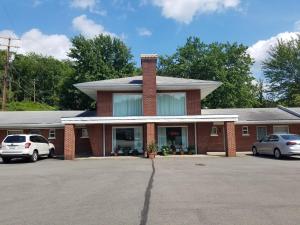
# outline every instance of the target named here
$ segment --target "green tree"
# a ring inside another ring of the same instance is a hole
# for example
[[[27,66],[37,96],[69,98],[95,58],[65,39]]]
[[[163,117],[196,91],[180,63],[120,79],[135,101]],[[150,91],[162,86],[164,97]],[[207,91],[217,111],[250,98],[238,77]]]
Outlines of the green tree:
[[[284,105],[291,106],[300,106],[300,34],[298,37],[289,41],[278,40],[277,45],[272,47],[269,52],[269,57],[263,63],[263,71],[268,83],[269,83],[268,88],[269,88],[268,93],[274,101]]]
[[[60,98],[59,96],[61,87],[65,79],[73,74],[73,70],[69,63],[57,60],[51,57],[46,57],[32,53],[27,55],[17,55],[12,63],[11,68],[11,86],[10,90],[11,96],[10,100],[18,102],[19,101],[34,101],[45,104],[50,105],[54,107],[58,107],[60,102]]]
[[[82,36],[77,36],[72,39],[73,46],[70,51],[69,56],[73,61],[72,65],[75,71],[74,75],[66,79],[61,92],[61,108],[72,109],[88,109],[94,106],[95,102],[75,88],[73,84],[77,83],[100,80],[118,78],[132,75],[135,71],[133,60],[132,62],[133,57],[130,50],[120,39],[104,35],[99,35],[92,39],[87,39]]]
[[[163,76],[172,76],[186,78],[206,80],[220,81],[224,84],[216,90],[205,99],[202,104],[207,107],[212,108],[252,107],[257,105],[257,90],[256,86],[252,84],[254,77],[251,75],[250,68],[253,62],[250,56],[246,53],[247,47],[243,45],[235,43],[218,43],[206,44],[196,37],[189,37],[184,47],[179,47],[173,55],[160,57],[158,69],[158,73]]]

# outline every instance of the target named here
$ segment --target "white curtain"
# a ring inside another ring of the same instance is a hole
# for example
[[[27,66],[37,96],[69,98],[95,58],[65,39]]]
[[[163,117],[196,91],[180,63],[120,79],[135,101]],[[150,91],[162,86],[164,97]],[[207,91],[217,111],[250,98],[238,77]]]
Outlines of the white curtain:
[[[188,140],[187,131],[187,127],[182,127],[181,131],[182,129],[182,147],[185,151],[186,150],[188,146],[187,147]]]
[[[161,93],[157,95],[157,114],[160,116],[173,116],[186,115],[186,98],[185,93]]]
[[[143,134],[142,134],[143,132],[142,127],[138,127],[134,128],[134,148],[140,152],[141,154],[143,151]]]
[[[140,94],[114,94],[113,97],[113,115],[116,116],[141,116],[142,114],[142,95]]]
[[[158,143],[159,151],[160,151],[162,146],[167,145],[166,129],[166,127],[158,127]]]

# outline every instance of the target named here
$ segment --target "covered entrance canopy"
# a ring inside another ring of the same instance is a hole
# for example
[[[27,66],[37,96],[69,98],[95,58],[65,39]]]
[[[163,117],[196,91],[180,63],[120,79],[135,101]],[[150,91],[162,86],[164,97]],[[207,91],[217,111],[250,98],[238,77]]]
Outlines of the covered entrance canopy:
[[[87,116],[64,118],[60,119],[65,126],[65,159],[73,159],[75,156],[75,139],[74,134],[75,126],[86,126],[88,130],[92,151],[95,156],[106,156],[108,152],[120,151],[125,152],[135,152],[142,153],[148,144],[155,143],[160,146],[167,144],[173,145],[177,148],[187,148],[190,137],[193,136],[196,152],[199,145],[199,138],[202,143],[201,134],[197,134],[197,130],[202,129],[210,129],[208,128],[202,128],[201,124],[207,124],[220,123],[224,125],[224,147],[228,156],[234,156],[236,151],[235,140],[235,131],[234,122],[238,121],[238,115],[190,115],[188,116],[149,116],[115,117],[103,117]]]

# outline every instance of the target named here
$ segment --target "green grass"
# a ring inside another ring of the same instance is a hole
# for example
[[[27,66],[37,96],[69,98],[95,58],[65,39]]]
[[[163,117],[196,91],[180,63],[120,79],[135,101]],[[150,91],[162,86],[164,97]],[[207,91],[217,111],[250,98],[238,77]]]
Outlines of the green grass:
[[[43,103],[33,102],[27,101],[23,101],[21,102],[11,102],[7,104],[7,111],[42,111],[57,110],[57,108],[53,107]]]

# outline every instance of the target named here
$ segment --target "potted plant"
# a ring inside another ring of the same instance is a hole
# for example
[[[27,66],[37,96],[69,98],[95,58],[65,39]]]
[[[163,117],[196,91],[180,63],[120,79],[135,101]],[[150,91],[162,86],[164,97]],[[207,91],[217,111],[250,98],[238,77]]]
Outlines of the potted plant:
[[[180,147],[180,154],[183,155],[184,155],[184,151],[182,147],[182,144]]]
[[[150,159],[154,159],[157,153],[157,147],[155,143],[152,143],[148,145],[147,148],[147,154],[149,158]]]
[[[173,154],[174,155],[176,155],[176,147],[172,144],[170,147]]]
[[[190,155],[195,154],[195,146],[194,145],[190,145],[189,147],[188,145],[188,154]]]
[[[170,150],[169,146],[162,146],[161,148],[161,152],[163,156],[167,156],[169,154]]]
[[[118,154],[120,150],[120,146],[117,146],[114,151],[113,154],[114,156],[118,156]]]

